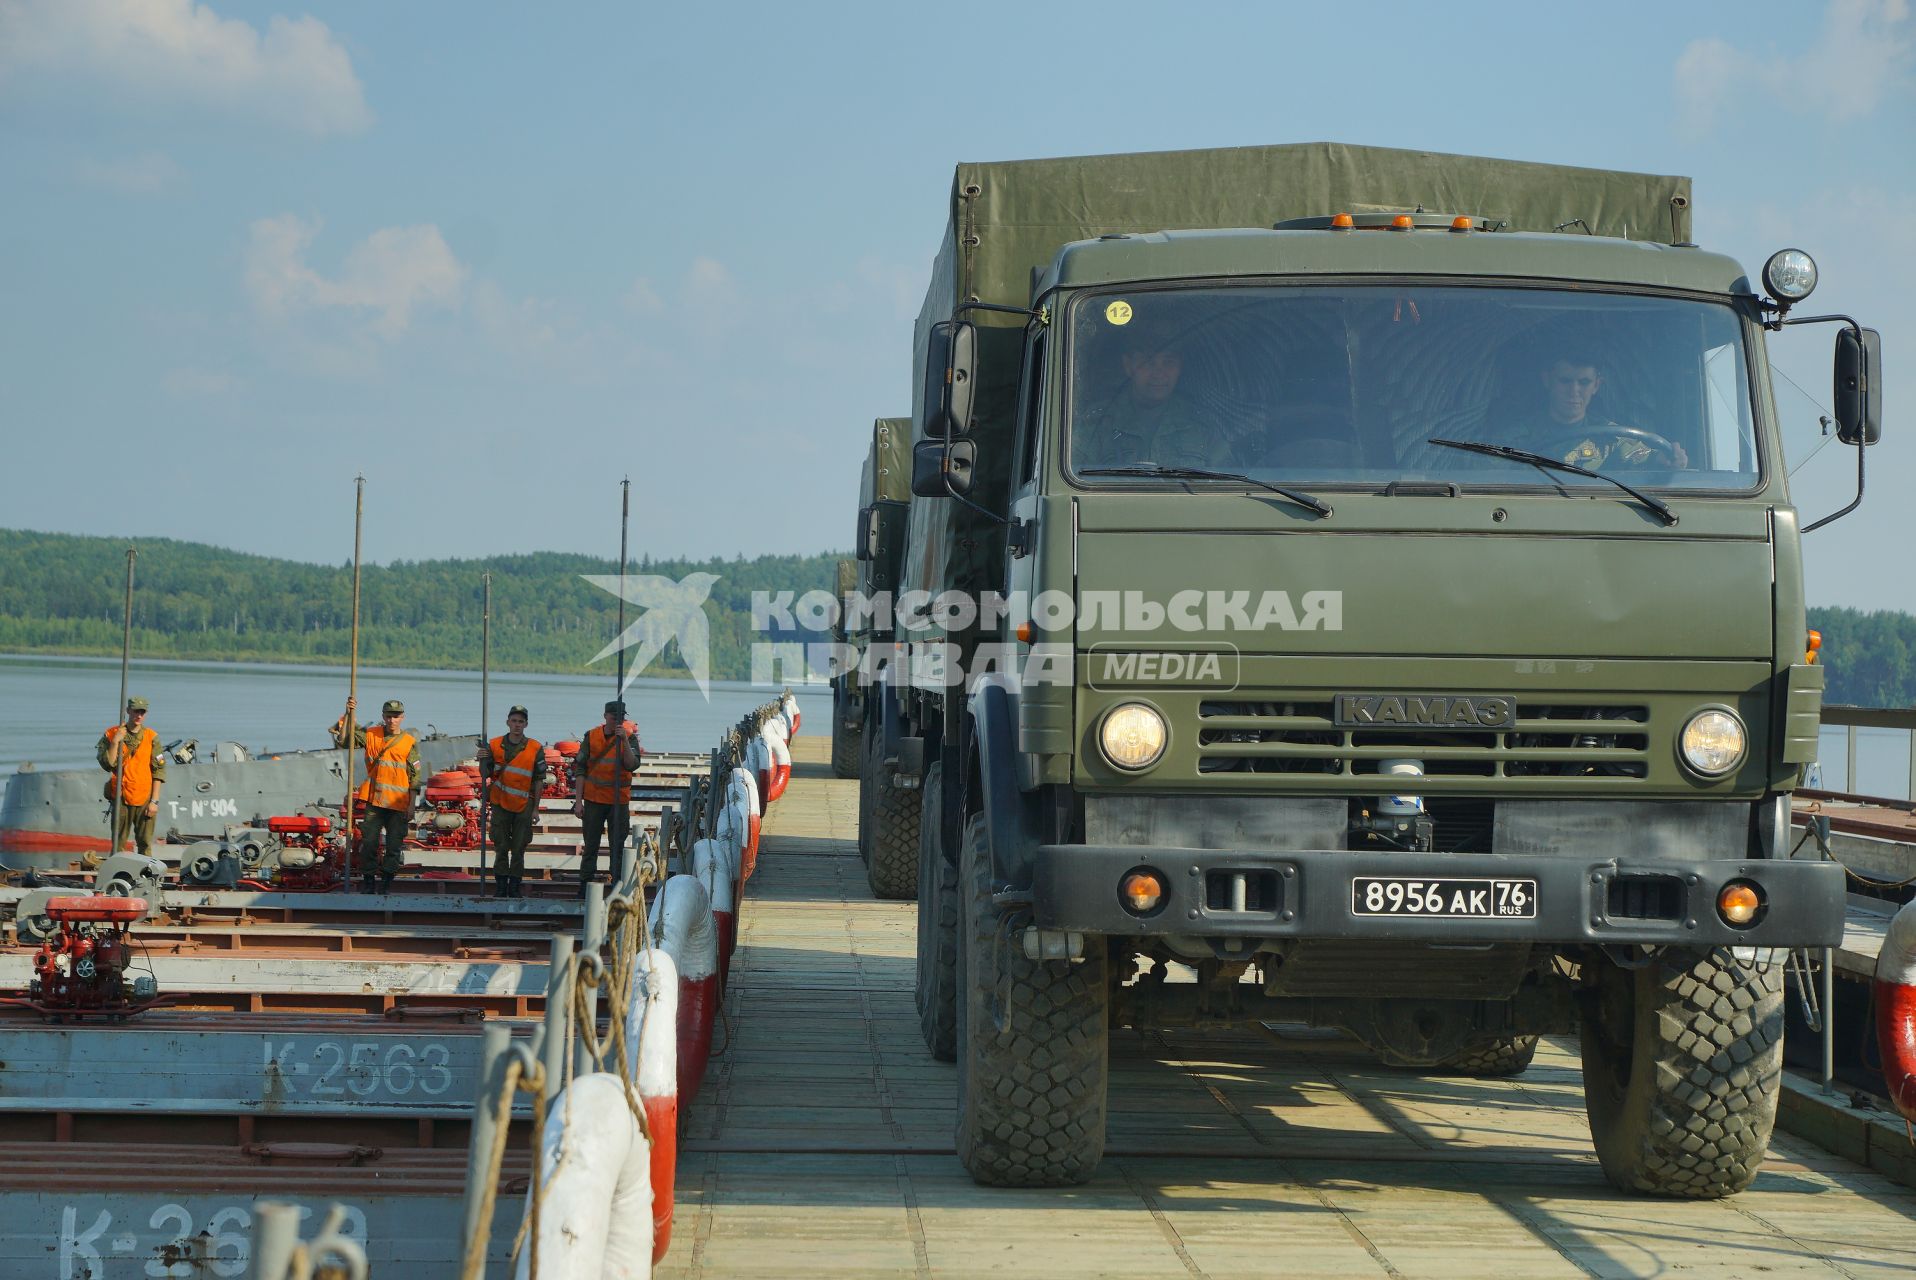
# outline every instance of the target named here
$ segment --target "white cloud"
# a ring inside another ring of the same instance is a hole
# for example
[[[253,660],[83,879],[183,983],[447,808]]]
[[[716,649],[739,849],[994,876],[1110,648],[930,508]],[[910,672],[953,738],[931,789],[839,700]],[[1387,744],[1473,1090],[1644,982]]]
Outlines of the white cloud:
[[[0,83],[26,75],[48,76],[64,89],[116,93],[146,101],[185,102],[268,118],[315,135],[357,132],[373,120],[349,56],[324,23],[310,16],[269,18],[263,31],[241,19],[223,18],[206,5],[187,0],[0,0]]]
[[[172,185],[184,176],[183,170],[169,155],[151,151],[142,154],[106,160],[84,159],[75,162],[74,177],[83,184],[125,194],[152,194]]]
[[[253,222],[245,255],[245,283],[256,307],[265,315],[282,316],[301,311],[336,309],[373,313],[372,329],[387,340],[399,337],[408,329],[416,309],[458,309],[470,270],[455,257],[437,227],[431,224],[379,229],[347,251],[337,276],[327,277],[308,264],[305,257],[320,224],[287,214]]]
[[[1817,39],[1797,56],[1756,54],[1714,36],[1693,41],[1681,52],[1674,69],[1675,90],[1685,131],[1695,138],[1708,134],[1725,111],[1758,92],[1801,110],[1838,122],[1868,116],[1886,99],[1907,87],[1913,66],[1909,0],[1830,0]]]

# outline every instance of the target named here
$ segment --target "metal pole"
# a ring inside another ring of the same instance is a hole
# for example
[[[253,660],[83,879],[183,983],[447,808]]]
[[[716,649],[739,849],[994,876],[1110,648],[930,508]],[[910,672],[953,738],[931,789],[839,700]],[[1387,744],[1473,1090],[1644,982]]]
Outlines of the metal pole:
[[[358,651],[359,645],[363,499],[365,479],[361,474],[355,478],[354,559],[353,566],[349,663],[349,704],[356,708]],[[353,864],[360,859],[358,834],[354,820],[353,803],[355,787],[355,750],[356,710],[349,710],[346,717],[346,784],[342,826],[346,834],[347,879],[344,886],[350,890]]]
[[[1845,790],[1853,795],[1859,793],[1857,782],[1857,758],[1858,728],[1854,723],[1846,726],[1846,763]]]
[[[296,1205],[260,1200],[254,1207],[253,1268],[252,1274],[256,1280],[286,1280],[300,1243],[299,1230],[300,1209]]]
[[[118,833],[121,813],[124,806],[124,776],[129,734],[126,729],[126,709],[129,696],[128,686],[130,658],[131,613],[136,549],[130,546],[127,550],[125,589],[123,611],[123,642],[119,700],[115,723],[120,727],[114,784],[114,796],[109,819],[109,856],[120,853]]]
[[[1909,763],[1908,782],[1905,799],[1916,801],[1916,729],[1911,729],[1909,737]]]
[[[583,937],[579,948],[588,955],[599,955],[606,941],[607,931],[607,909],[603,886],[595,882],[586,886],[585,907],[583,921]]]
[[[482,697],[481,729],[479,747],[482,755],[489,753],[489,693],[490,573],[482,574]],[[489,798],[490,786],[481,795],[480,817],[478,877],[482,895],[485,891],[487,870]],[[536,813],[538,796],[528,798]]]
[[[503,1023],[489,1023],[483,1028],[478,1093],[472,1114],[467,1172],[464,1192],[462,1246],[472,1241],[478,1229],[478,1221],[484,1193],[483,1185],[490,1171],[488,1167],[497,1129],[497,1100],[504,1083],[506,1062],[511,1036],[511,1029]]]
[[[570,934],[556,933],[551,938],[551,950],[540,1056],[545,1072],[548,1099],[555,1098],[564,1077],[567,1041],[572,1008],[571,989],[573,979],[575,940]]]
[[[627,559],[627,535],[629,515],[629,501],[630,483],[629,478],[622,479],[622,503],[619,570],[619,612],[618,633],[622,638],[625,628],[625,603],[624,590]],[[617,682],[618,694],[622,697],[625,686],[625,649],[621,647],[617,656]]]
[[[1827,1095],[1834,1094],[1834,988],[1834,950],[1825,947],[1822,951],[1822,971],[1820,977],[1822,1012],[1822,1032],[1821,1047],[1822,1053],[1821,1076],[1822,1092]]]

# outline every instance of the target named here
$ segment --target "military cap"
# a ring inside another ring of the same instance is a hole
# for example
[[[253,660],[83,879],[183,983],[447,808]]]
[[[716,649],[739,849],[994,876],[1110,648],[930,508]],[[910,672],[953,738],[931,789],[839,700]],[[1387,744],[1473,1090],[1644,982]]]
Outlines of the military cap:
[[[510,707],[507,713],[508,719],[513,716],[519,716],[529,720],[529,713],[524,706],[516,705]]]
[[[147,699],[140,697],[129,697],[126,708],[130,711],[148,711],[150,706]]]
[[[393,714],[402,715],[406,712],[402,701],[392,698],[384,703],[382,709],[382,714]]]
[[[604,703],[604,713],[615,714],[623,717],[626,712],[625,703],[621,700],[614,700]]]

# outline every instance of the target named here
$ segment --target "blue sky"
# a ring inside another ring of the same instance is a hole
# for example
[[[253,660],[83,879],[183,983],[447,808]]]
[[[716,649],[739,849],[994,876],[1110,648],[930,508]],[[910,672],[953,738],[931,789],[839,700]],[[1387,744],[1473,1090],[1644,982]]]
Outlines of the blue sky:
[[[634,547],[660,555],[812,551],[848,545],[857,468],[870,418],[909,411],[909,336],[956,161],[1325,139],[1694,176],[1698,239],[1755,267],[1776,247],[1807,247],[1824,269],[1813,310],[1848,310],[1884,331],[1888,425],[1863,511],[1809,539],[1812,602],[1916,610],[1907,483],[1916,476],[1908,300],[1916,291],[1916,25],[1907,0],[1464,8],[1422,5],[899,4],[510,7],[469,3],[190,4],[185,0],[0,0],[0,414],[9,448],[0,475],[0,525],[195,540],[327,562],[350,555],[351,475],[368,474],[367,554],[375,560],[616,546],[618,476],[634,480]],[[1796,475],[1806,514],[1840,506],[1853,484],[1853,454],[1832,444]],[[1818,398],[1826,397],[1829,330],[1787,334],[1776,356]]]

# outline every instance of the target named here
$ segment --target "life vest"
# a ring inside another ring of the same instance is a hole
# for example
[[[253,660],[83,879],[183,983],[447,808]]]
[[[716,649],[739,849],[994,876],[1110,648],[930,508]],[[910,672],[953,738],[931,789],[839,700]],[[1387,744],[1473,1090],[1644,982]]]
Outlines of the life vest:
[[[403,731],[389,739],[382,724],[364,729],[367,778],[355,794],[374,808],[403,810],[410,807],[411,780],[407,760],[415,741],[411,734]]]
[[[142,807],[151,801],[153,794],[152,759],[157,735],[153,729],[142,727],[137,732],[137,738],[129,754],[123,757],[123,771],[126,806],[134,808]],[[125,726],[116,725],[108,729],[105,736],[110,744],[117,743],[124,734]],[[110,772],[105,785],[105,797],[109,800],[113,799],[115,784],[114,772]]]
[[[527,738],[522,748],[508,761],[506,757],[508,739],[503,736],[490,740],[491,767],[488,797],[490,805],[516,813],[524,810],[531,797],[534,764],[541,759],[543,748],[538,741]]]
[[[586,765],[583,782],[583,799],[597,803],[629,803],[632,772],[624,768],[619,758],[619,742],[600,725],[585,734],[583,750]]]

